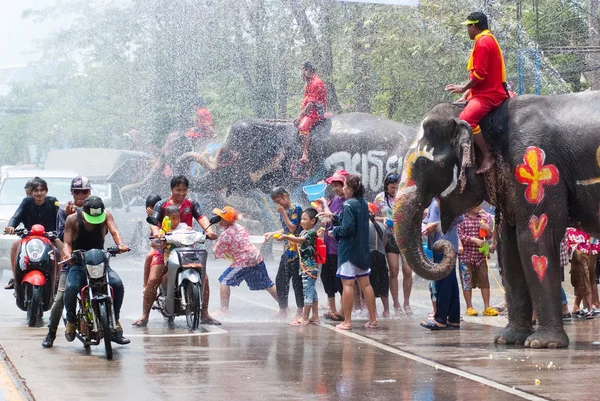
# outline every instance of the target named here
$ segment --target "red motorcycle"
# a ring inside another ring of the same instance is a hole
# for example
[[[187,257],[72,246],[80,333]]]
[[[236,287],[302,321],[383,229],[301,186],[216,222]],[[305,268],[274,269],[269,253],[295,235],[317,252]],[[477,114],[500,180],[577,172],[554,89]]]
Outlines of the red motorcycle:
[[[22,310],[27,311],[27,319],[29,327],[34,327],[42,317],[43,313],[52,307],[57,287],[56,283],[57,273],[57,261],[59,254],[53,243],[57,238],[55,232],[46,232],[42,225],[36,224],[30,230],[22,229],[15,230],[15,234],[21,238],[17,258],[16,274],[14,280],[15,284],[16,304]]]

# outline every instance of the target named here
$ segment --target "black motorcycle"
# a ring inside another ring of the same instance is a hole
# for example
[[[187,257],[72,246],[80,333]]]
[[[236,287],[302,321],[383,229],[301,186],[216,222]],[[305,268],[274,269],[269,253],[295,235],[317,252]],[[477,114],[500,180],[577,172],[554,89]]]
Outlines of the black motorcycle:
[[[30,230],[24,229],[15,229],[15,234],[21,238],[16,264],[16,274],[14,280],[15,284],[16,304],[22,310],[27,312],[27,319],[29,327],[35,327],[45,311],[47,311],[52,307],[57,287],[56,279],[58,253],[53,243],[57,238],[55,232],[46,232],[42,225],[36,224]]]
[[[94,249],[88,251],[74,250],[71,257],[59,264],[70,262],[82,266],[88,281],[78,294],[76,336],[83,344],[86,349],[93,345],[98,345],[103,340],[108,361],[113,358],[113,354],[111,341],[112,335],[115,331],[116,321],[113,308],[113,291],[109,284],[108,270],[110,258],[122,252],[117,246],[106,250]]]

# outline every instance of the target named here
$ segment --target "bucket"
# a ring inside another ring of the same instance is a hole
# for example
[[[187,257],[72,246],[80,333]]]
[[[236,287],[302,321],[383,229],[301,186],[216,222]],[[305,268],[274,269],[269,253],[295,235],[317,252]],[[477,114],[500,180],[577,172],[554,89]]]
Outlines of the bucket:
[[[305,186],[303,187],[303,191],[307,196],[309,201],[314,201],[324,196],[326,187],[327,187],[327,184],[323,183],[319,184],[317,184]]]
[[[428,245],[427,240],[423,240],[422,243],[423,248],[426,256],[431,260],[433,261],[433,251],[428,248]]]

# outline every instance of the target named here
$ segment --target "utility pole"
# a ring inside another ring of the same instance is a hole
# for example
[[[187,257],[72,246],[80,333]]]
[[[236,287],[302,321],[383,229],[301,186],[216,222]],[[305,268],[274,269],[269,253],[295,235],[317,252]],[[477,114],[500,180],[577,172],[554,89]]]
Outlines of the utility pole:
[[[588,0],[588,20],[589,46],[600,46],[600,36],[598,30],[598,0]],[[589,52],[586,58],[592,90],[596,90],[600,89],[600,60],[598,52]]]

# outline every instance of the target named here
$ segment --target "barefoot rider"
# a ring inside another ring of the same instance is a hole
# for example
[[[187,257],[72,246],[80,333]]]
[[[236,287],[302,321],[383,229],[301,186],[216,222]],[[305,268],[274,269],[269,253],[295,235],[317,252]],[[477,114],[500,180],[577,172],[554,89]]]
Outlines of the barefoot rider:
[[[67,217],[65,225],[63,255],[64,260],[70,258],[73,250],[79,250],[104,249],[104,238],[109,230],[112,238],[121,251],[125,251],[129,249],[123,242],[117,226],[111,213],[105,210],[104,204],[101,198],[94,196],[90,196],[84,201],[82,210],[78,210],[73,214]],[[67,341],[72,342],[75,338],[76,324],[77,320],[76,313],[77,295],[86,283],[86,274],[81,265],[74,265],[69,269],[64,297],[67,319],[65,334]],[[112,337],[112,341],[122,345],[130,343],[124,336],[119,320],[119,316],[124,294],[124,286],[117,273],[108,267],[109,284],[114,289],[114,312],[116,320],[116,331]]]
[[[481,133],[479,123],[482,118],[509,97],[506,84],[506,75],[502,52],[496,39],[488,29],[488,23],[486,15],[481,12],[475,12],[468,15],[467,20],[461,24],[466,25],[470,39],[475,41],[467,68],[469,72],[469,81],[464,85],[448,84],[444,90],[454,93],[465,93],[469,90],[468,103],[464,109],[458,117],[471,125],[475,143],[483,154],[483,161],[476,173],[484,173],[492,167],[494,160]]]

